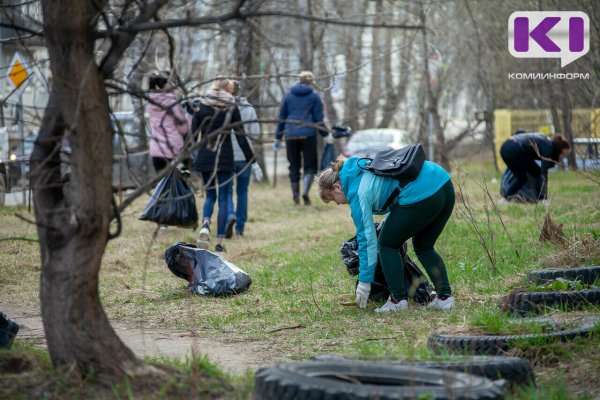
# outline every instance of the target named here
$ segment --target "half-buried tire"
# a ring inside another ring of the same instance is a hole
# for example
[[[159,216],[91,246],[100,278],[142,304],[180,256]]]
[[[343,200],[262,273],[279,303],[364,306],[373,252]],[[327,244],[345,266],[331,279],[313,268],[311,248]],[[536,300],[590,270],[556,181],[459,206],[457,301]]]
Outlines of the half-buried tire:
[[[328,361],[311,361],[283,364],[261,369],[255,375],[254,400],[285,400],[290,399],[313,400],[368,400],[375,399],[382,400],[427,398],[432,399],[503,399],[502,384],[493,382],[484,378],[457,372],[418,368],[391,364],[345,360],[332,360]]]
[[[571,280],[578,280],[585,284],[593,284],[600,280],[600,266],[590,266],[586,267],[571,268],[559,269],[548,269],[533,271],[528,274],[528,279],[534,283],[539,284],[544,284],[556,279],[561,278]]]
[[[544,333],[499,336],[489,335],[457,335],[438,333],[431,335],[428,340],[428,346],[434,353],[448,353],[446,352],[475,355],[496,355],[501,354],[518,345],[536,344],[540,344],[558,341],[569,341],[579,337],[585,337],[590,335],[597,329],[596,325],[600,319],[600,315],[587,315],[573,318],[572,326],[567,329]],[[552,325],[557,327],[564,323],[565,320],[551,317],[526,318],[523,321]]]
[[[520,385],[535,384],[535,376],[533,368],[529,360],[523,358],[515,357],[485,356],[474,356],[461,359],[437,361],[389,361],[390,364],[420,368],[448,370],[480,376],[493,380],[503,379],[512,385]],[[321,355],[311,358],[318,361],[353,359],[342,355]]]
[[[565,308],[572,309],[581,308],[590,305],[600,305],[600,288],[592,288],[592,289],[569,291],[539,291],[535,292],[521,291],[515,291],[507,295],[502,305],[502,310],[518,315],[524,315],[538,313],[542,313],[549,308]]]

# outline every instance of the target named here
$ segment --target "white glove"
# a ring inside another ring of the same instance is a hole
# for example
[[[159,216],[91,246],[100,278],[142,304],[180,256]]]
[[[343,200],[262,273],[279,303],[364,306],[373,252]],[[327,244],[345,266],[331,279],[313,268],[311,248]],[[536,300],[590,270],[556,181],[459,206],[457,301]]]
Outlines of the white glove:
[[[255,178],[258,182],[262,181],[263,177],[263,172],[258,163],[253,163],[251,167],[252,169],[252,173],[253,173]]]
[[[371,283],[367,283],[359,282],[356,289],[356,302],[359,308],[366,308],[370,293],[371,289]]]
[[[334,142],[334,138],[332,134],[330,132],[328,135],[324,137],[324,142],[327,144],[333,144]]]

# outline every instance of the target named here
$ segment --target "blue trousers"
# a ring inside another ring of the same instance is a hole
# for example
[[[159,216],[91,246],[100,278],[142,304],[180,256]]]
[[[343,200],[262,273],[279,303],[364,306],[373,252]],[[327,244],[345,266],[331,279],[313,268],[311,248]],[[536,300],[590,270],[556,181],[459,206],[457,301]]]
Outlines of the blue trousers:
[[[219,208],[217,218],[217,237],[220,238],[225,236],[225,232],[228,213],[228,197],[231,190],[232,180],[233,172],[217,172],[211,181],[213,174],[212,172],[202,172],[202,177],[204,182],[206,193],[206,198],[203,209],[203,222],[211,220],[215,205],[218,199]]]
[[[236,228],[235,226],[236,233],[243,233],[245,224],[247,220],[248,198],[248,189],[251,177],[251,167],[244,161],[235,161],[236,185],[237,207],[234,207],[233,194],[233,187],[231,188],[228,200],[229,218],[236,218]]]

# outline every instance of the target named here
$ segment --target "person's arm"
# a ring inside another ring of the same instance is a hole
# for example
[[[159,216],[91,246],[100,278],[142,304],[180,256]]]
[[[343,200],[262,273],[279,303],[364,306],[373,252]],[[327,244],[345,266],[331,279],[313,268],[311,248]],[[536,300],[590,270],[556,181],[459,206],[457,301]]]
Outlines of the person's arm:
[[[359,281],[365,283],[371,283],[374,279],[375,269],[377,262],[377,239],[375,227],[373,219],[372,207],[367,196],[355,195],[350,202],[351,213],[356,229],[356,233],[358,246],[359,264]]]
[[[287,96],[286,96],[280,108],[278,118],[279,121],[277,125],[276,134],[276,140],[280,141],[283,137],[285,128],[285,119],[286,121],[288,117],[287,102]]]
[[[242,122],[241,115],[237,106],[235,106],[232,113],[231,122],[234,126],[233,128],[236,138],[241,149],[244,154],[247,163],[254,162],[254,154],[252,149],[247,139],[245,130],[244,129],[244,124],[239,122]]]
[[[258,139],[260,136],[260,125],[257,119],[258,119],[257,114],[253,106],[247,106],[249,107],[248,111],[249,121],[255,121],[253,122],[245,123],[244,128],[246,132],[251,138]]]
[[[323,109],[323,105],[322,101],[319,96],[315,93],[315,97],[316,97],[312,112],[312,119],[314,123],[319,125],[325,128]],[[319,130],[318,132],[324,137],[330,133],[325,130]]]

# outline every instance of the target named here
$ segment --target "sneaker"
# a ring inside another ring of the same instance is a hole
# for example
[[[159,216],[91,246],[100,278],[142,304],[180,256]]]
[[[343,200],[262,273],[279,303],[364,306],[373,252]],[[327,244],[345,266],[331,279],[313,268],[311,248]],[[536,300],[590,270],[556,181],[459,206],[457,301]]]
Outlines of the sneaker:
[[[431,303],[429,303],[427,307],[432,308],[437,310],[448,311],[452,310],[455,304],[455,299],[453,296],[449,296],[445,299],[441,299],[440,297],[436,297]]]
[[[233,217],[228,218],[226,225],[225,234],[225,238],[227,239],[231,239],[233,235],[233,232],[236,221],[236,217],[235,216],[231,216]]]
[[[217,244],[215,247],[215,252],[220,253],[218,252],[224,253],[222,252],[226,252],[226,251],[225,247],[221,244]]]
[[[10,348],[14,339],[18,332],[20,327],[15,321],[9,318],[4,314],[0,312],[0,349],[5,348]]]
[[[197,240],[197,244],[198,248],[207,249],[208,249],[208,245],[210,240],[210,232],[209,225],[205,223],[202,227],[199,233],[198,239]]]
[[[311,203],[310,199],[308,195],[302,195],[302,198],[305,206],[310,206],[311,204]]]
[[[381,307],[374,310],[378,313],[382,313],[395,312],[404,310],[408,308],[408,301],[406,300],[395,301],[391,296],[389,296],[387,302]]]

